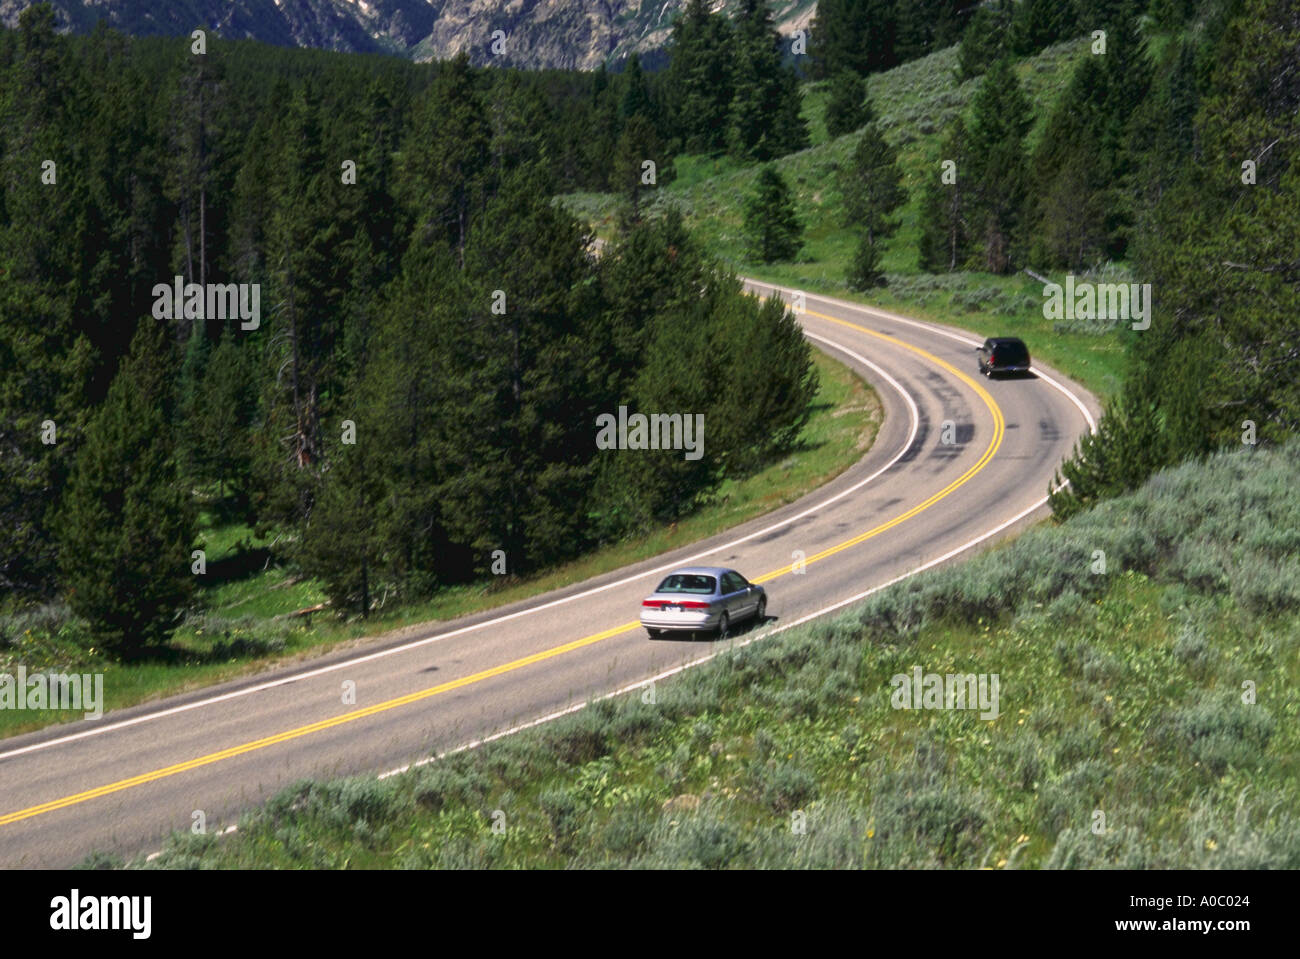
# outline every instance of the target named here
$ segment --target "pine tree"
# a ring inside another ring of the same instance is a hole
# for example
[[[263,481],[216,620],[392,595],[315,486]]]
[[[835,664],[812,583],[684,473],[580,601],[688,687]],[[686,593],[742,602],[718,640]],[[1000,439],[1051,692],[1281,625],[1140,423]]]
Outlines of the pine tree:
[[[1103,259],[1108,246],[1105,225],[1108,172],[1100,152],[1099,132],[1091,115],[1094,109],[1087,98],[1100,82],[1101,67],[1093,57],[1080,62],[1068,90],[1048,118],[1046,129],[1031,163],[1034,188],[1027,200],[1026,214],[1030,227],[1032,260],[1043,267],[1053,266],[1083,269]]]
[[[365,97],[347,101],[350,107],[340,118],[346,145],[338,150],[356,163],[356,182],[345,186],[338,198],[337,214],[342,227],[338,254],[341,260],[338,275],[346,277],[340,302],[342,337],[337,352],[338,380],[348,383],[364,365],[377,316],[380,293],[397,271],[407,238],[403,232],[403,218],[393,198],[396,175],[395,155],[400,141],[402,91],[377,78],[366,87]]]
[[[885,140],[876,122],[865,125],[848,167],[840,174],[839,183],[846,225],[863,227],[869,245],[878,238],[890,235],[897,226],[891,215],[906,202],[907,195],[903,185],[903,174],[898,165],[897,151]]]
[[[1133,118],[1129,144],[1134,170],[1131,180],[1136,216],[1140,221],[1156,206],[1165,192],[1175,185],[1185,163],[1202,155],[1195,119],[1201,96],[1196,43],[1186,40],[1180,44],[1178,52]],[[1136,233],[1148,232],[1139,221],[1134,228]]]
[[[880,268],[879,240],[893,233],[898,224],[891,215],[906,202],[902,172],[898,165],[897,152],[885,140],[877,124],[873,121],[865,126],[849,166],[841,175],[839,184],[843,202],[845,224],[860,229],[857,250],[847,273],[847,280],[851,288],[861,291],[884,285],[884,276]]]
[[[1195,12],[1197,5],[1195,0],[1152,0],[1148,13],[1155,27],[1162,32],[1174,32],[1183,27]]]
[[[177,383],[177,424],[176,429],[178,460],[182,474],[189,479],[199,481],[207,474],[205,450],[195,427],[201,401],[200,393],[205,372],[211,353],[211,346],[202,329],[190,334],[184,346]]]
[[[960,38],[972,15],[972,8],[979,6],[979,0],[912,0],[896,5],[897,24],[895,51],[900,64],[952,45]]]
[[[1300,285],[1295,264],[1300,261],[1300,206],[1295,199],[1300,180],[1300,97],[1295,83],[1300,34],[1293,6],[1279,0],[1249,0],[1221,31],[1211,86],[1195,119],[1203,155],[1185,163],[1174,187],[1164,193],[1149,217],[1135,259],[1142,278],[1151,283],[1158,304],[1149,329],[1133,339],[1131,378],[1160,409],[1165,433],[1179,456],[1240,443],[1245,419],[1254,421],[1264,441],[1276,441],[1300,428],[1300,369],[1295,346],[1295,317],[1300,309]],[[1255,165],[1254,183],[1246,183],[1246,159]],[[1257,95],[1262,88],[1274,91],[1268,98]]]
[[[862,232],[859,236],[854,257],[847,272],[846,278],[850,288],[860,292],[885,285],[885,277],[880,268],[880,260],[879,249],[868,233]]]
[[[639,365],[645,360],[647,339],[657,313],[671,311],[690,301],[709,280],[705,257],[685,225],[681,213],[670,207],[663,216],[639,222],[619,231],[616,240],[606,246],[600,262],[601,296],[608,312],[607,339],[594,352],[607,360],[597,401],[606,409],[616,406],[620,396],[625,396]]]
[[[670,47],[670,62],[667,72],[667,87],[672,97],[670,108],[672,127],[684,150],[693,153],[714,153],[725,148],[734,93],[733,72],[735,57],[735,44],[732,29],[725,16],[711,12],[707,0],[692,0],[674,22]]]
[[[598,176],[593,185],[603,191],[616,190],[616,177],[612,161],[623,124],[619,115],[620,101],[616,86],[610,82],[610,77],[603,64],[592,74],[590,100],[586,107],[585,123],[579,128],[583,132],[572,138],[577,144],[566,144],[563,162],[573,167],[595,172]],[[574,178],[579,177],[578,169],[574,169],[569,175]]]
[[[229,225],[229,266],[231,274],[242,282],[260,282],[265,278],[267,255],[266,232],[274,208],[273,189],[278,159],[274,150],[258,149],[243,157],[233,183],[234,206]],[[278,110],[274,113],[267,111],[257,117],[247,135],[251,143],[274,144],[283,133],[283,119]],[[291,87],[281,78],[272,88],[272,96],[276,103],[287,103],[292,97]]]
[[[209,280],[211,258],[208,249],[210,226],[208,221],[210,197],[214,183],[216,160],[214,154],[220,133],[220,116],[224,90],[223,70],[216,53],[193,54],[187,44],[184,49],[178,87],[168,112],[172,124],[169,132],[170,158],[165,185],[167,195],[175,204],[179,212],[178,246],[173,266],[188,282],[204,284]],[[178,333],[184,342],[189,337],[188,322],[178,323]],[[207,330],[207,336],[219,335],[219,331]]]
[[[697,412],[705,416],[706,435],[702,457],[688,461],[679,450],[599,451],[585,522],[600,542],[617,540],[629,532],[676,519],[710,494],[722,477],[739,475],[796,441],[816,386],[809,350],[796,321],[778,301],[760,305],[754,298],[740,295],[740,284],[705,255],[685,228],[679,214],[670,210],[664,217],[640,223],[607,248],[601,262],[603,296],[609,321],[603,327],[608,340],[593,340],[593,349],[606,361],[592,391],[599,396],[595,410],[612,411],[624,403],[633,411]],[[688,341],[698,348],[672,348]]]
[[[331,463],[302,532],[301,541],[295,554],[304,572],[323,581],[328,599],[337,610],[356,610],[364,617],[369,615],[384,566],[381,514],[385,506],[375,441],[363,432],[354,446],[344,446],[332,452]]]
[[[866,83],[859,75],[849,71],[841,71],[831,80],[829,97],[825,111],[825,120],[828,136],[838,137],[859,129],[874,118],[874,112],[867,98]]]
[[[469,300],[461,305],[466,330],[455,361],[465,388],[455,410],[456,432],[449,436],[444,461],[457,472],[440,490],[450,531],[485,561],[493,549],[505,549],[515,570],[534,569],[571,554],[584,541],[573,503],[580,501],[587,478],[595,413],[591,405],[592,360],[585,347],[601,317],[592,262],[586,251],[584,229],[537,188],[529,170],[520,171],[487,210],[466,254]]]
[[[133,40],[111,30],[101,21],[80,51],[86,76],[95,78],[84,86],[76,111],[74,142],[80,149],[76,164],[78,185],[84,184],[89,207],[85,216],[95,235],[80,246],[84,250],[88,309],[80,308],[81,322],[100,361],[91,396],[95,403],[103,398],[113,371],[129,347],[132,332],[123,330],[119,318],[141,316],[152,311],[154,284],[173,275],[169,260],[169,232],[173,225],[164,187],[168,150],[154,150],[154,92],[140,64]],[[209,230],[221,230],[221,219],[208,215]]]
[[[237,504],[244,504],[251,477],[251,432],[257,415],[256,384],[250,358],[251,349],[239,341],[234,332],[228,330],[208,359],[188,422],[201,478],[217,483],[219,496],[234,491]]]
[[[1135,21],[1119,21],[1110,28],[1107,55],[1085,57],[1074,70],[1066,90],[1051,113],[1032,162],[1034,187],[1026,213],[1037,259],[1059,265],[1081,267],[1103,259],[1124,257],[1135,214],[1131,195],[1154,189],[1148,179],[1134,176],[1139,160],[1134,149],[1140,138],[1154,135],[1143,128],[1154,105],[1145,105],[1152,74]],[[1169,183],[1170,159],[1182,149],[1170,143],[1149,165],[1157,183]]]
[[[461,307],[468,297],[468,285],[455,253],[447,247],[417,248],[408,254],[403,270],[385,292],[369,361],[351,389],[340,418],[352,419],[356,428],[355,446],[344,446],[334,436],[327,440],[331,463],[297,551],[299,563],[321,577],[337,606],[364,612],[377,591],[391,586],[408,598],[427,594],[438,585],[466,581],[472,568],[468,551],[452,542],[446,528],[440,487],[447,482],[469,481],[447,450],[450,440],[477,426],[459,418],[476,400],[457,360],[466,353],[466,323]],[[463,358],[468,365],[477,362],[473,355]]]
[[[1003,59],[987,72],[973,101],[969,131],[973,192],[972,216],[973,238],[983,246],[983,267],[993,273],[1007,273],[1015,259],[1028,173],[1023,139],[1032,121],[1029,105],[1010,63]]]
[[[802,94],[798,75],[791,66],[780,70],[779,78],[772,142],[774,146],[774,156],[778,157],[807,148],[810,144],[810,135],[807,123],[803,116]]]
[[[898,10],[893,0],[819,0],[816,14],[810,27],[814,76],[825,80],[845,69],[863,75],[888,69],[899,62],[895,48],[898,28]]]
[[[653,124],[656,118],[648,85],[637,53],[633,52],[629,57],[623,77],[624,92],[619,106],[619,119],[625,123],[630,119],[638,116]]]
[[[968,150],[968,139],[964,122],[957,116],[944,138],[939,157],[933,161],[922,191],[919,218],[922,232],[918,244],[918,264],[923,271],[952,271],[963,267],[971,252],[972,189],[969,185],[973,168]]]
[[[1113,188],[1107,197],[1105,223],[1109,253],[1116,258],[1126,255],[1135,215],[1130,197],[1141,184],[1134,184],[1136,158],[1132,149],[1134,123],[1151,88],[1153,69],[1140,21],[1134,10],[1123,10],[1110,24],[1106,56],[1095,58],[1101,61],[1102,78],[1098,89],[1089,96],[1085,114],[1090,120],[1090,133],[1098,147],[1098,166],[1104,183]]]
[[[58,533],[62,574],[71,609],[90,622],[104,648],[122,659],[134,659],[156,648],[169,635],[194,588],[190,551],[194,538],[194,508],[177,474],[171,418],[173,399],[169,382],[173,360],[164,325],[154,321],[143,321],[104,403],[93,415],[74,468],[60,516]]]
[[[1012,19],[1009,41],[1010,50],[1018,56],[1026,56],[1037,53],[1046,47],[1065,39],[1071,31],[1073,18],[1071,9],[1055,0],[1020,0]]]
[[[415,109],[411,132],[404,146],[398,193],[413,218],[411,241],[416,244],[446,243],[456,250],[462,264],[472,216],[495,191],[491,163],[491,133],[486,105],[476,86],[475,73],[463,53],[442,67],[437,78]]]
[[[1032,231],[1031,258],[1037,265],[1068,268],[1080,272],[1106,258],[1105,207],[1105,190],[1097,184],[1097,167],[1092,161],[1094,157],[1086,141],[1070,141],[1079,144],[1063,158],[1059,166],[1051,167],[1051,177],[1041,176],[1049,167],[1037,167],[1041,189],[1032,199]]]
[[[540,90],[525,79],[525,74],[517,71],[491,71],[492,84],[490,94],[484,96],[490,133],[489,148],[489,169],[486,181],[485,200],[491,198],[514,172],[525,167],[530,168],[537,187],[550,195],[557,191],[553,165],[549,161],[547,132],[557,124],[557,118]]]
[[[650,122],[644,116],[635,115],[626,123],[615,153],[613,178],[619,194],[628,201],[630,223],[640,222],[644,197],[653,195],[659,186],[672,180],[672,165]],[[654,166],[647,168],[647,161]]]
[[[793,448],[811,414],[811,404],[817,392],[817,376],[810,347],[794,314],[778,298],[759,303],[754,297],[741,295],[740,284],[725,274],[715,280],[725,304],[714,313],[720,330],[719,343],[725,373],[717,381],[717,393],[708,419],[710,450],[721,440],[720,454],[729,475],[742,474]]]
[[[803,244],[801,237],[802,227],[796,215],[793,197],[786,182],[772,165],[768,164],[759,169],[755,192],[745,204],[745,232],[748,239],[748,256],[764,263],[793,259]]]
[[[715,351],[720,304],[712,277],[694,297],[669,310],[655,310],[646,339],[646,353],[620,400],[632,411],[702,413],[706,425],[704,455],[697,459],[686,459],[681,450],[598,450],[593,463],[598,475],[591,500],[596,528],[610,539],[674,520],[697,506],[718,483],[721,466],[713,399],[725,368],[720,350]],[[698,348],[681,349],[688,341]]]
[[[801,103],[797,77],[781,63],[781,39],[774,25],[766,0],[743,0],[734,22],[735,65],[733,71],[734,95],[729,111],[728,148],[732,155],[746,159],[767,160],[806,146],[808,142],[807,130],[800,111]]]
[[[75,108],[85,96],[67,50],[68,39],[56,33],[52,8],[40,4],[22,12],[11,64],[0,64],[0,270],[0,478],[0,588],[38,597],[51,595],[56,585],[57,559],[52,531],[90,405],[100,399],[94,338],[99,321],[95,266],[103,240],[87,234],[96,217],[86,195],[90,180],[68,166],[77,148]],[[54,161],[53,182],[46,182],[45,160]]]
[[[1158,429],[1158,415],[1155,408],[1138,397],[1137,391],[1126,388],[1101,418],[1097,434],[1087,434],[1078,441],[1071,457],[1063,464],[1052,485],[1050,503],[1055,516],[1064,519],[1089,508],[1101,500],[1135,489],[1156,469],[1167,464],[1168,454],[1166,444]]]
[[[1095,29],[1109,29],[1127,17],[1140,12],[1140,8],[1147,5],[1136,0],[1072,0],[1075,16],[1075,21],[1081,32],[1088,32]]]
[[[255,432],[258,499],[254,506],[262,528],[291,528],[309,514],[316,485],[328,463],[323,448],[325,423],[334,418],[345,384],[348,309],[346,295],[354,261],[339,251],[357,225],[343,221],[343,194],[334,164],[325,162],[322,95],[314,84],[304,83],[295,93],[285,113],[279,139],[282,146],[272,167],[272,212],[266,230],[266,282],[261,285],[262,325],[255,335],[262,348],[263,428]]]
[[[1008,37],[1015,9],[1014,0],[994,0],[994,2],[982,5],[973,13],[969,24],[962,34],[958,56],[959,66],[957,72],[958,80],[963,81],[980,76],[993,64],[1003,58],[1009,50]]]

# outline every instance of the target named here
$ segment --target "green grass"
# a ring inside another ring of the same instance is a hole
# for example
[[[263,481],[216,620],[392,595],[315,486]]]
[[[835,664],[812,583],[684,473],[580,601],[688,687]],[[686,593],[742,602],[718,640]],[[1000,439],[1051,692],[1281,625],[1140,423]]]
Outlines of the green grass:
[[[795,262],[761,265],[745,259],[742,205],[753,189],[757,168],[726,159],[686,156],[675,159],[678,177],[662,189],[653,207],[679,209],[703,245],[736,272],[759,279],[909,313],[916,318],[959,325],[981,335],[1018,335],[1027,340],[1033,354],[1105,399],[1117,392],[1124,372],[1123,330],[1084,331],[1062,328],[1042,316],[1042,284],[1023,273],[1005,277],[976,271],[929,275],[917,269],[918,215],[922,182],[936,170],[942,132],[950,121],[967,110],[980,81],[956,82],[957,48],[952,47],[869,78],[868,89],[885,137],[897,148],[909,200],[898,216],[899,229],[884,245],[882,264],[889,287],[863,295],[851,293],[844,280],[857,239],[842,223],[836,176],[850,161],[858,134],[829,139],[822,120],[829,87],[823,82],[804,86],[803,114],[809,125],[812,146],[774,162],[794,193],[806,245]],[[1052,104],[1065,88],[1075,63],[1089,51],[1085,40],[1056,45],[1022,62],[1016,69],[1037,119],[1027,138],[1031,146],[1037,142]],[[607,238],[612,234],[617,201],[606,194],[579,194],[563,198],[566,206]],[[1128,279],[1122,263],[1107,269]]]
[[[1142,490],[961,564],[914,577],[827,621],[805,625],[733,652],[659,686],[652,703],[640,694],[604,701],[564,719],[387,779],[296,784],[242,819],[238,833],[220,840],[177,832],[153,866],[243,868],[953,867],[1299,868],[1300,860],[1300,506],[1292,481],[1300,459],[1300,442],[1282,450],[1226,453],[1156,475]],[[1000,716],[988,721],[972,711],[893,709],[891,678],[918,666],[929,672],[998,674]],[[1096,549],[1106,552],[1106,572],[1093,571]]]
[[[783,506],[820,487],[861,458],[873,441],[883,416],[876,393],[850,369],[818,351],[812,351],[819,381],[812,414],[793,453],[746,478],[725,480],[704,509],[668,527],[594,553],[532,578],[500,577],[490,582],[447,589],[427,601],[381,609],[368,620],[342,619],[329,612],[315,613],[310,625],[284,615],[324,601],[321,583],[272,564],[203,588],[200,593],[205,608],[191,615],[172,637],[168,662],[120,665],[84,651],[89,642],[83,628],[61,606],[33,614],[0,616],[0,671],[13,673],[21,662],[30,671],[50,668],[104,673],[105,709],[117,709],[249,674],[324,651],[344,641],[418,627],[505,605],[593,577],[708,537]],[[238,563],[271,544],[242,524],[214,525],[212,512],[205,512],[202,541],[211,575],[225,563]],[[82,713],[0,710],[0,737],[80,719]]]

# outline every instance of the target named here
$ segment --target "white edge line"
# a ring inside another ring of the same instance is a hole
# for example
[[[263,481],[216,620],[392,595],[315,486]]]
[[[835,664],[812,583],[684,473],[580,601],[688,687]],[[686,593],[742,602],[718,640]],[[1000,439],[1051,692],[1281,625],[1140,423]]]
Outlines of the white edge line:
[[[612,692],[600,695],[539,718],[512,727],[378,775],[377,779],[385,779],[434,762],[448,756],[475,748],[498,739],[551,721],[582,709],[590,704],[629,693],[707,662],[715,658],[831,613],[938,565],[1000,533],[1014,525],[1046,504],[1049,498],[1043,497],[1010,520],[970,541],[893,579],[783,625],[731,644],[708,655],[670,669]]]
[[[898,381],[878,365],[844,346],[822,336],[804,331],[806,336],[830,345],[873,370],[904,398],[912,421],[909,436],[889,462],[863,480],[793,516],[739,538],[674,562],[644,571],[604,585],[503,616],[341,662],[178,706],[0,753],[0,760],[7,759],[238,698],[404,652],[568,603],[694,562],[789,525],[857,491],[887,471],[910,449],[919,429],[919,412],[915,402]]]
[[[968,345],[979,346],[982,341],[938,326],[898,315],[875,307],[851,302],[832,297],[804,292],[806,297],[834,304],[839,307],[862,311],[896,322],[901,322]],[[1097,431],[1097,423],[1089,410],[1079,397],[1055,379],[1038,369],[1033,369],[1034,374],[1067,397],[1077,407],[1094,435]],[[774,290],[783,290],[789,293],[792,288],[779,287],[747,278],[741,279],[756,287],[766,286]]]
[[[732,541],[675,562],[560,599],[476,624],[307,672],[249,687],[229,693],[21,748],[0,753],[1,760],[40,750],[259,692],[399,653],[544,610],[638,580],[707,557],[783,527],[821,509],[868,484],[893,466],[910,448],[919,428],[919,413],[913,399],[888,372],[855,352],[825,337],[804,330],[804,335],[830,345],[867,366],[889,383],[906,401],[912,421],[909,437],[890,461],[870,476],[824,501],[792,517]],[[883,317],[970,345],[979,345],[980,340],[869,306],[818,294],[804,293],[810,298]],[[1070,390],[1045,373],[1035,370],[1036,375],[1069,398],[1082,414],[1092,433],[1097,431],[1096,422],[1082,401]],[[790,624],[761,635],[766,636],[853,602],[927,568],[929,563],[910,573]],[[460,748],[464,749],[552,719],[585,706],[585,702],[580,705]],[[795,289],[739,277],[744,283],[789,293]],[[1011,521],[986,535],[994,535],[1045,503],[1046,497]],[[969,543],[933,562],[939,562],[982,541],[986,536]],[[687,666],[712,659],[716,653]],[[619,695],[628,690],[621,690],[606,696]],[[731,648],[747,645],[752,639]],[[688,667],[679,667],[664,676]]]
[[[793,628],[842,608],[938,565],[1004,531],[1045,505],[1049,497],[1044,497],[1008,521],[976,538],[893,579],[783,625],[738,642],[734,642],[726,648],[613,691],[461,745],[450,750],[402,766],[378,775],[376,780],[383,780],[435,762],[448,756],[473,749],[493,741],[552,721],[580,710],[593,703],[627,694],[712,660],[716,657]],[[875,474],[824,504],[825,505],[868,482],[890,467],[910,447],[918,428],[917,410],[913,400],[892,377],[873,363],[832,341],[804,330],[805,335],[829,344],[864,363],[884,377],[907,401],[913,420],[911,433],[901,452]],[[978,345],[979,341],[935,327],[858,304],[853,304],[818,295],[816,298],[874,312],[965,343]],[[1067,396],[1082,413],[1092,433],[1096,432],[1096,423],[1086,407],[1075,394],[1052,378],[1036,370],[1036,375]],[[147,857],[147,862],[158,858],[162,852],[156,852]],[[237,827],[230,827],[219,835],[234,832]],[[1057,488],[1069,485],[1067,480]],[[0,754],[1,759],[10,754]],[[779,288],[766,284],[774,290]]]
[[[214,834],[216,838],[220,838],[238,831],[238,824],[236,823],[219,830]],[[159,850],[145,856],[145,863],[155,861],[163,855],[163,850]]]

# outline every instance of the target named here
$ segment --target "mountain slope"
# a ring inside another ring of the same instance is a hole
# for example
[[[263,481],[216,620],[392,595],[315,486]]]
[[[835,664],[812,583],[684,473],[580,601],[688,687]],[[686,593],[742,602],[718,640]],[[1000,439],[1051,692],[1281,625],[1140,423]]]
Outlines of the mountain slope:
[[[200,25],[227,38],[247,38],[282,46],[299,46],[351,52],[391,52],[418,60],[446,59],[465,49],[474,62],[536,68],[593,69],[607,60],[662,47],[668,40],[672,20],[686,0],[227,0],[172,0],[164,5],[144,0],[51,0],[60,24],[77,32],[89,32],[101,18],[112,27],[132,35],[184,35]],[[815,10],[815,0],[777,0],[772,13],[784,33],[807,26]],[[0,0],[0,23],[14,28],[22,11],[33,4],[32,0]],[[504,51],[494,55],[491,47],[494,31],[505,33]],[[716,6],[731,8],[736,0],[725,0]]]

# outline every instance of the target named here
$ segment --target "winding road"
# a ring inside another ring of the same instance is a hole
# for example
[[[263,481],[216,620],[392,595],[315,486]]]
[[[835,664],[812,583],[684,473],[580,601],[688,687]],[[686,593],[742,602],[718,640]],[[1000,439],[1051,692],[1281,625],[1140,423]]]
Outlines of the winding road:
[[[188,830],[201,809],[209,832],[225,829],[238,815],[299,778],[397,772],[441,752],[471,745],[578,708],[592,699],[662,679],[720,652],[835,610],[916,571],[953,560],[1046,515],[1046,492],[1060,463],[1100,414],[1096,399],[1052,370],[1036,366],[1033,378],[987,381],[976,372],[974,335],[810,293],[798,317],[813,344],[860,372],[878,390],[886,415],[875,443],[864,458],[829,484],[794,503],[708,540],[524,602],[414,631],[413,636],[352,644],[293,667],[0,742],[0,867],[68,867],[96,849],[126,857],[157,850],[170,830]],[[719,643],[676,636],[651,641],[637,623],[640,601],[665,571],[688,563],[733,566],[769,590],[768,621]],[[789,297],[791,292],[747,280],[751,292]]]

